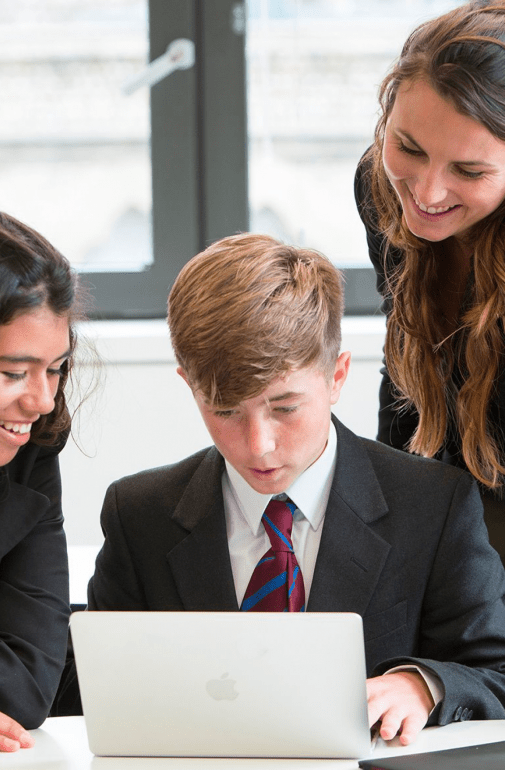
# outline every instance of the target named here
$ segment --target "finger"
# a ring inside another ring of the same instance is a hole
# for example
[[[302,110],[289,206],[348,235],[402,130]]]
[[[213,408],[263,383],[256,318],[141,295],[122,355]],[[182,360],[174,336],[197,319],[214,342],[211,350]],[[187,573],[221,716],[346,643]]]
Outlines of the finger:
[[[10,738],[6,736],[0,735],[0,752],[14,752],[20,749],[20,742],[16,740]]]
[[[419,733],[425,727],[426,720],[415,715],[411,715],[406,717],[402,725],[399,738],[401,745],[408,745],[414,741]]]
[[[9,748],[2,748],[2,743],[0,743],[0,749],[12,751],[20,748],[29,748],[33,746],[35,742],[32,736],[16,721],[5,714],[0,713],[0,739]]]
[[[380,735],[383,740],[392,740],[398,733],[402,726],[402,719],[398,712],[391,709],[384,714],[382,718],[382,722],[380,731]]]
[[[384,707],[384,701],[379,691],[377,684],[377,679],[367,680],[367,699],[369,723],[370,729],[382,718]]]

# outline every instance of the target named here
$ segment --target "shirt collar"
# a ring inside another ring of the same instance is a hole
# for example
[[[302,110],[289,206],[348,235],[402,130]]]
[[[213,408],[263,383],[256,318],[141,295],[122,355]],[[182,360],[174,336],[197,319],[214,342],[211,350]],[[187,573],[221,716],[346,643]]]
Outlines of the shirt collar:
[[[328,441],[324,450],[320,457],[299,476],[285,492],[293,501],[297,507],[307,519],[314,530],[318,528],[324,516],[336,465],[337,436],[335,426],[330,422]],[[258,535],[264,511],[273,495],[259,493],[253,489],[229,462],[225,460],[226,470],[231,492],[238,506],[242,512],[253,534]]]

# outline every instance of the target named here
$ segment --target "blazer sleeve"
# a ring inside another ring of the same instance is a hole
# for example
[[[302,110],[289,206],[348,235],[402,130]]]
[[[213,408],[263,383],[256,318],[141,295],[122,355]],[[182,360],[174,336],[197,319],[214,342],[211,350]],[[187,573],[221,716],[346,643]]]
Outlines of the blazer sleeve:
[[[58,453],[62,447],[44,448],[28,444],[25,452],[21,452],[7,468],[3,500],[0,504],[0,517],[2,521],[2,557],[0,561],[0,710],[18,721],[27,729],[37,728],[47,716],[58,685],[65,659],[68,632],[69,602],[67,554],[61,507],[61,488]]]
[[[429,723],[445,724],[466,718],[483,719],[505,719],[505,575],[499,555],[491,548],[483,518],[474,514],[481,506],[477,488],[465,473],[457,486],[437,549],[424,595],[419,630],[419,657],[394,658],[382,663],[375,669],[374,674],[381,674],[394,665],[414,663],[424,667],[440,678],[445,692],[444,699],[434,712]]]
[[[97,557],[94,574],[88,583],[88,611],[104,610],[121,611],[146,611],[150,609],[143,598],[142,588],[134,567],[132,558],[119,516],[116,485],[112,484],[106,492],[101,515],[101,524],[105,539],[104,544]],[[83,713],[73,648],[70,640],[65,666],[56,698],[51,711],[51,716],[75,716]]]
[[[103,505],[101,516],[101,524],[104,537],[104,543],[97,557],[94,574],[88,583],[88,610],[145,611],[149,609],[144,596],[141,583],[134,565],[134,560],[128,545],[128,540],[123,529],[117,499],[117,484],[112,484],[107,490]]]
[[[369,256],[376,274],[376,286],[383,299],[382,310],[388,316],[391,310],[391,296],[387,293],[386,271],[395,267],[402,260],[402,251],[387,246],[387,238],[378,230],[377,213],[371,197],[369,178],[370,166],[365,154],[358,165],[355,177],[354,187],[355,199],[359,215],[365,227]],[[418,412],[412,407],[399,411],[397,394],[384,359],[381,371],[382,377],[379,393],[379,406],[377,439],[383,443],[404,451],[416,428],[419,420]]]

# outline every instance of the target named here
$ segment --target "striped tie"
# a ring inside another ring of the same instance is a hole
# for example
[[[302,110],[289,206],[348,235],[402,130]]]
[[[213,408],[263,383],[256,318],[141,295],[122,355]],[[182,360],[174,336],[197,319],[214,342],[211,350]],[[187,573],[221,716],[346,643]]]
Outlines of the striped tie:
[[[245,594],[240,611],[283,611],[296,612],[305,611],[305,595],[303,579],[293,548],[291,537],[293,518],[296,507],[290,500],[283,501],[276,499],[272,499],[265,510],[262,519],[266,531],[270,539],[271,547],[255,567]]]

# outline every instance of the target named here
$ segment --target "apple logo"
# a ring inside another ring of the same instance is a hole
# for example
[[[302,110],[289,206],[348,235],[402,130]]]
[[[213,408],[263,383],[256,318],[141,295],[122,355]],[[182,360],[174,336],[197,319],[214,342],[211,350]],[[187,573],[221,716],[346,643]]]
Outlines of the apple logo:
[[[218,679],[211,679],[206,684],[206,689],[209,695],[215,700],[235,700],[239,693],[234,688],[236,680],[228,678],[229,674],[225,673]]]

